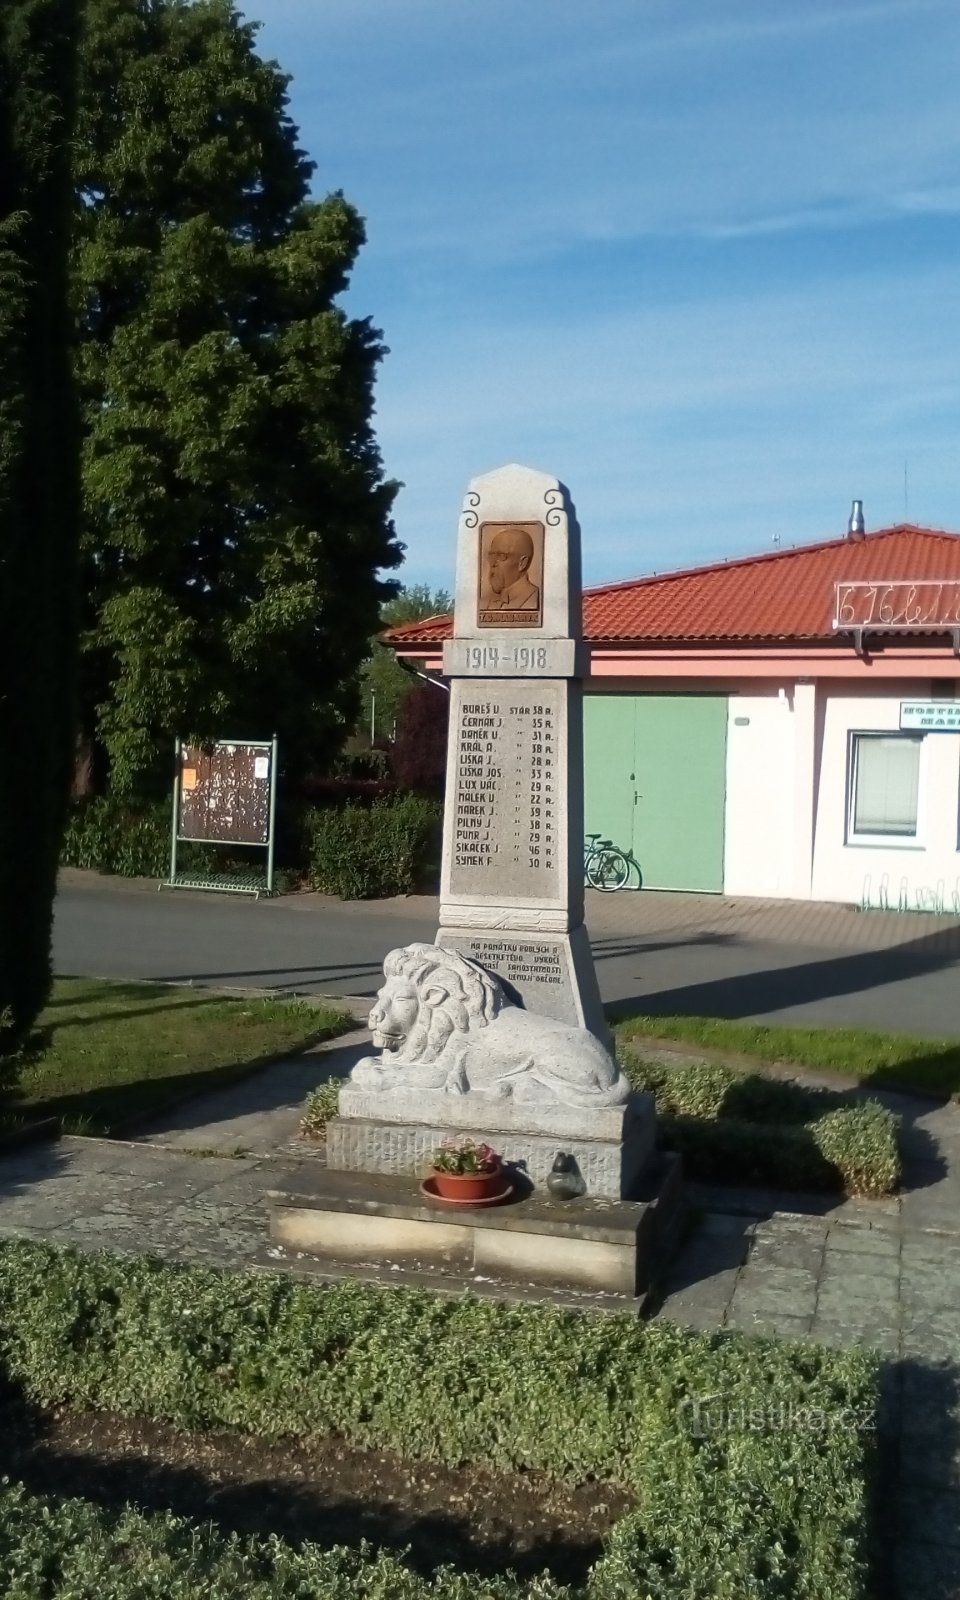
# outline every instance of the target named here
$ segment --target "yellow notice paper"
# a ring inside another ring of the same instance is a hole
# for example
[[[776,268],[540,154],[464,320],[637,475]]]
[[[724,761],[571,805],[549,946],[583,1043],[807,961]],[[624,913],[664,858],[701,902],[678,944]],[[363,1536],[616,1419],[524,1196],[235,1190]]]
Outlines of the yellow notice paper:
[[[194,790],[197,785],[197,770],[192,768],[184,768],[182,772],[181,785],[184,790]]]

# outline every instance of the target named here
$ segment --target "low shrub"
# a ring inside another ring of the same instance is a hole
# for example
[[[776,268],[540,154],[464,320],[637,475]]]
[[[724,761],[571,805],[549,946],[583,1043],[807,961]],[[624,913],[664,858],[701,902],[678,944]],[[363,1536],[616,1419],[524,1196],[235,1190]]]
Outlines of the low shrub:
[[[589,1581],[584,1600],[762,1600],[862,1600],[867,1592],[866,1535],[877,1397],[877,1361],[863,1348],[840,1350],[738,1336],[693,1334],[663,1321],[644,1325],[629,1315],[596,1315],[346,1283],[327,1285],[65,1249],[14,1239],[0,1244],[0,1362],[30,1401],[162,1418],[187,1428],[236,1428],[267,1436],[330,1436],[420,1459],[620,1483],[636,1496],[637,1509],[620,1523]],[[558,1593],[548,1579],[515,1591],[508,1583],[449,1576],[435,1592],[461,1600]],[[340,1588],[346,1596],[420,1596],[420,1580],[367,1566]],[[289,1591],[240,1587],[233,1593],[271,1596]],[[92,1578],[70,1594],[99,1594]],[[319,1568],[315,1586],[298,1591],[326,1595]],[[697,1398],[713,1407],[705,1427]],[[329,1551],[323,1560],[359,1561]],[[130,1596],[162,1591],[131,1586]],[[33,1579],[32,1556],[19,1567]]]
[[[310,879],[313,888],[348,899],[379,898],[415,892],[439,855],[441,808],[436,802],[409,793],[394,797],[377,799],[370,807],[351,802],[340,808],[316,811],[311,822]]]
[[[339,1093],[344,1080],[332,1079],[310,1091],[305,1098],[299,1126],[302,1136],[320,1140],[325,1134],[327,1125],[331,1119],[337,1115]]]
[[[166,801],[141,810],[133,809],[110,797],[101,797],[79,803],[70,812],[61,849],[61,864],[111,874],[134,877],[163,877],[168,871],[170,847],[170,809]]]
[[[324,1549],[308,1542],[295,1548],[281,1540],[224,1533],[208,1522],[201,1524],[171,1514],[145,1513],[129,1506],[117,1511],[82,1500],[28,1495],[19,1485],[0,1487],[0,1590],[8,1600],[37,1600],[41,1597],[69,1596],[71,1600],[265,1600],[465,1600],[561,1600],[570,1593],[545,1578],[526,1586],[510,1578],[473,1580],[443,1569],[432,1578],[422,1577],[388,1554],[342,1548]]]
[[[803,1189],[841,1190],[855,1195],[878,1196],[896,1191],[902,1171],[898,1145],[899,1118],[876,1102],[853,1103],[848,1095],[745,1073],[714,1063],[674,1066],[637,1056],[621,1043],[621,1065],[634,1087],[654,1094],[663,1144],[683,1154],[689,1174],[702,1180],[751,1182]]]

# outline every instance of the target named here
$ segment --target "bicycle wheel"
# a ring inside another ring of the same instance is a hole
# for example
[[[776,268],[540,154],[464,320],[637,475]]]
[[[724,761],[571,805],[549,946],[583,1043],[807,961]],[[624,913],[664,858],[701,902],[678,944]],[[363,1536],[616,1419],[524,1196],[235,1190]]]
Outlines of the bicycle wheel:
[[[611,892],[622,888],[628,879],[630,868],[628,860],[620,850],[614,847],[598,851],[587,867],[587,879],[591,886],[603,892]]]

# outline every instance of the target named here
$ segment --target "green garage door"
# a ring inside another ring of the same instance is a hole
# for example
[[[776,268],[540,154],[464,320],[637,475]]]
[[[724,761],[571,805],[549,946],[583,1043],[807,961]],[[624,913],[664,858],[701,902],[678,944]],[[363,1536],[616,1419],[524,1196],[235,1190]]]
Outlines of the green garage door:
[[[723,892],[723,872],[727,698],[722,696],[587,695],[584,702],[585,830],[631,848],[642,869],[644,887]]]

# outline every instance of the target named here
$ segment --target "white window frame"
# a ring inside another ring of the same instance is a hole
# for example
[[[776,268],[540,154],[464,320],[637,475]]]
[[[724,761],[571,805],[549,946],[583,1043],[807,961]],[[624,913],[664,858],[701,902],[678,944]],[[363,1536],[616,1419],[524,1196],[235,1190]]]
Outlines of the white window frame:
[[[926,849],[926,844],[923,835],[923,821],[926,814],[925,796],[926,784],[925,735],[902,732],[895,728],[861,728],[848,730],[846,846],[914,851]],[[910,740],[919,746],[916,828],[914,834],[884,833],[872,833],[857,831],[855,825],[857,770],[857,743],[859,739],[880,737]]]

